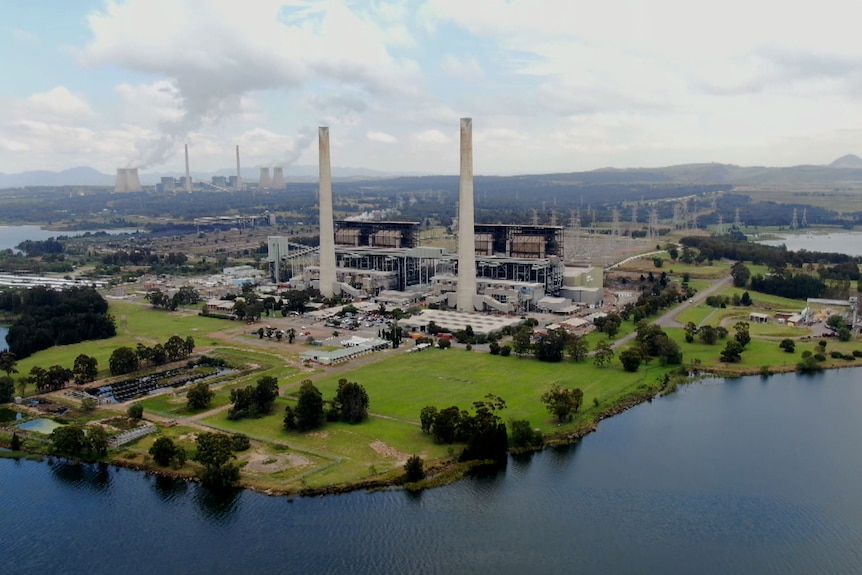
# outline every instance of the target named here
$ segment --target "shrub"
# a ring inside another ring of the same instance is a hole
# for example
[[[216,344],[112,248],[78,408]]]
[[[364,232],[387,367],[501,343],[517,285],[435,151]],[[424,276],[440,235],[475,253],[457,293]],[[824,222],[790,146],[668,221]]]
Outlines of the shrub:
[[[232,447],[233,451],[244,451],[250,448],[250,440],[245,434],[237,433],[231,436],[232,442]]]
[[[409,483],[417,482],[425,478],[426,474],[424,468],[424,463],[421,457],[417,455],[412,455],[406,462],[404,465],[405,475],[405,481]]]
[[[500,351],[500,355],[504,357],[506,357],[510,356],[512,349],[511,345],[506,344],[501,347]]]
[[[844,358],[844,354],[838,351],[832,351],[829,356],[833,358],[834,359],[842,359]]]
[[[822,362],[826,360],[826,356],[820,353],[818,353],[814,355],[814,359],[819,362]]]
[[[509,420],[510,434],[510,443],[513,447],[520,448],[538,447],[542,445],[544,441],[543,435],[541,431],[537,429],[533,429],[528,420],[524,419],[520,420]]]
[[[132,403],[127,409],[127,416],[132,419],[139,420],[143,417],[143,406],[138,403]]]
[[[858,350],[853,350],[852,355],[857,358],[862,357],[862,351]]]

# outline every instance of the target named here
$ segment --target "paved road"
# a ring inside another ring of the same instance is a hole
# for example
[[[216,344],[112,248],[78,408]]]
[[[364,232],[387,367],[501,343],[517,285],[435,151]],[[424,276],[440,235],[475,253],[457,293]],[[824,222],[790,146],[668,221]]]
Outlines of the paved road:
[[[692,306],[697,305],[704,301],[707,297],[729,286],[732,282],[732,276],[728,275],[714,282],[710,286],[699,292],[690,300],[668,310],[657,318],[652,322],[661,327],[685,327],[679,322],[675,319],[678,314]],[[636,337],[636,332],[633,332],[614,342],[610,345],[615,348],[626,345]]]

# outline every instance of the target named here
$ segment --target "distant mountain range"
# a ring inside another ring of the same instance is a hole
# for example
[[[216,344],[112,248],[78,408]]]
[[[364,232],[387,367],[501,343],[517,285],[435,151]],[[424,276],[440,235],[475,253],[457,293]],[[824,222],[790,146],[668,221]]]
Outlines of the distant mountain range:
[[[862,158],[851,153],[839,158],[827,165],[804,165],[788,167],[745,167],[728,164],[710,163],[687,164],[656,168],[606,168],[585,172],[562,173],[549,175],[569,182],[588,181],[659,183],[679,182],[684,183],[742,185],[759,186],[785,184],[805,184],[851,182],[862,182]],[[105,174],[91,167],[77,167],[58,172],[46,171],[32,171],[13,174],[0,173],[0,188],[16,188],[32,186],[114,186],[115,174]],[[412,177],[420,174],[391,173],[361,168],[345,168],[333,167],[332,174],[334,179],[380,179],[392,177]],[[316,181],[318,174],[318,166],[292,166],[284,170],[287,181],[302,182]],[[155,174],[141,173],[140,178],[144,185],[156,184],[162,176],[180,177],[185,174],[177,172],[166,172]],[[234,169],[222,169],[212,173],[192,173],[192,178],[208,181],[212,175],[228,176],[236,174]],[[259,175],[260,167],[242,169],[242,178],[248,182],[257,182]]]

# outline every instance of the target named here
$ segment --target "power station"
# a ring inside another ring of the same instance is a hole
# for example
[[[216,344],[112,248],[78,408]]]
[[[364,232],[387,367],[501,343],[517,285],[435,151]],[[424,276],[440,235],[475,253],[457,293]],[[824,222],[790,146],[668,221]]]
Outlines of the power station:
[[[463,117],[460,126],[460,171],[457,255],[442,248],[419,246],[419,223],[406,221],[333,221],[329,128],[319,128],[319,194],[320,248],[291,243],[286,236],[269,236],[268,241],[268,261],[274,282],[300,289],[314,286],[326,297],[345,295],[358,299],[373,298],[378,302],[402,306],[418,301],[463,312],[486,311],[513,313],[536,310],[569,311],[579,304],[595,304],[602,299],[602,270],[588,266],[568,267],[563,263],[564,230],[563,226],[474,224],[474,204],[472,146],[472,119]]]

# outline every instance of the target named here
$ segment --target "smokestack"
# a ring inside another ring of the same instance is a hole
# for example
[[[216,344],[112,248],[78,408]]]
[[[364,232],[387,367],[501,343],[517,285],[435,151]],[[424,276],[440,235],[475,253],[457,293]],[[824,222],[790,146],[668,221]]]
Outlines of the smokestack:
[[[474,226],[472,137],[472,118],[462,118],[460,126],[460,179],[458,228],[458,267],[457,310],[465,312],[474,312],[473,300],[477,289]]]
[[[271,187],[271,180],[270,175],[269,168],[260,168],[259,188],[262,189]]]
[[[126,169],[122,168],[117,168],[117,174],[116,176],[114,193],[124,193],[128,191],[127,182]]]
[[[274,190],[282,190],[286,188],[286,184],[284,178],[283,167],[274,167],[272,176],[271,187]]]
[[[240,163],[240,156],[239,145],[236,145],[236,166],[237,170],[236,181],[236,189],[242,189],[242,183]]]
[[[125,169],[126,175],[126,192],[142,192],[142,187],[140,181],[138,172],[138,168]]]
[[[185,188],[186,192],[191,193],[192,190],[191,185],[189,159],[188,144],[185,144]]]
[[[334,236],[333,205],[332,196],[329,133],[329,127],[319,127],[319,209],[320,245],[319,251],[320,269],[320,282],[319,289],[324,297],[331,298],[334,294],[334,285],[336,281],[336,266]]]

